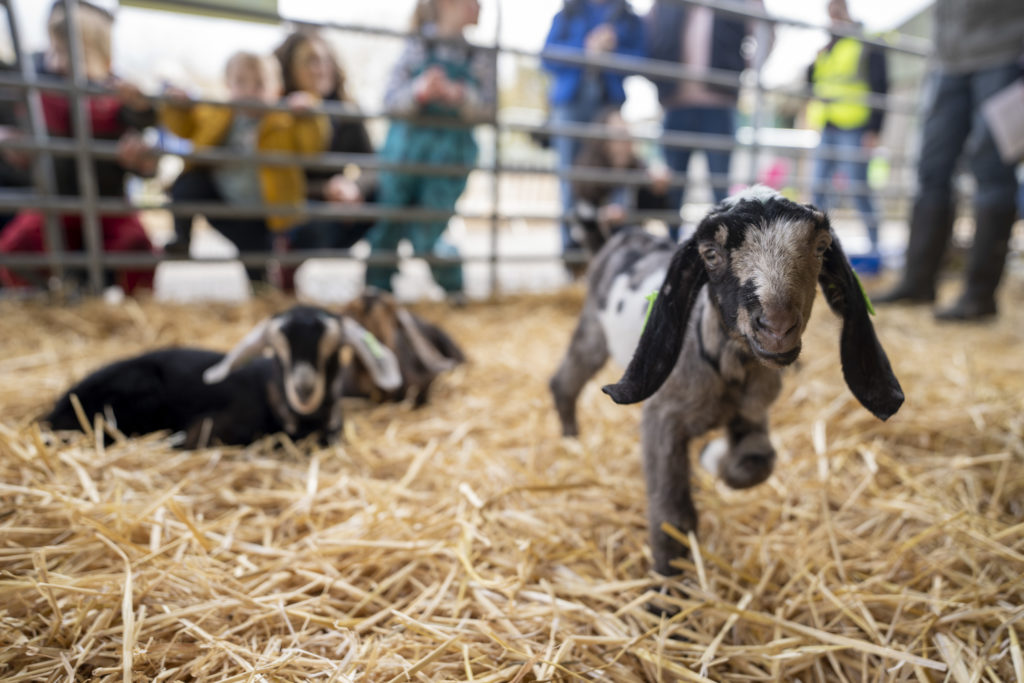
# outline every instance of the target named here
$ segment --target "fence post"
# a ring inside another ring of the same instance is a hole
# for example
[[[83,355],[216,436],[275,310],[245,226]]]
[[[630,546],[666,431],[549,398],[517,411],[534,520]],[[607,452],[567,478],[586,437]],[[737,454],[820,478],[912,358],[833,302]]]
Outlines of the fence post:
[[[24,94],[28,122],[33,141],[38,144],[45,144],[49,142],[49,137],[42,108],[41,95],[36,83],[37,75],[31,56],[26,54],[21,43],[20,30],[13,8],[8,0],[2,0],[7,15],[9,29],[16,62],[21,76],[28,85]],[[44,243],[49,259],[51,277],[49,282],[50,290],[56,290],[63,286],[64,269],[63,254],[65,247],[63,236],[57,215],[50,212],[43,212],[44,224]],[[57,195],[56,178],[52,152],[42,151],[37,153],[33,161],[33,184],[44,198],[51,199]]]
[[[748,185],[756,184],[758,177],[758,172],[760,153],[759,131],[761,127],[764,101],[764,93],[762,79],[763,59],[755,59],[754,70],[753,107],[751,117],[751,145],[749,153],[750,164],[749,168]],[[755,25],[759,28],[766,25],[758,20]],[[755,34],[764,34],[764,31],[755,31]],[[758,46],[759,53],[762,46]]]
[[[493,56],[493,65],[495,81],[495,104],[492,115],[493,147],[493,165],[491,189],[491,209],[489,246],[490,250],[489,269],[489,294],[492,299],[499,294],[498,259],[500,215],[499,216],[500,184],[502,164],[501,155],[502,147],[500,139],[501,129],[498,124],[498,103],[500,90],[498,80],[498,62],[501,49],[501,33],[502,23],[501,2],[496,4],[497,17]]]
[[[70,91],[72,120],[76,145],[76,164],[78,189],[83,201],[82,216],[83,241],[87,254],[87,266],[89,289],[95,295],[102,291],[104,281],[103,266],[103,243],[98,208],[98,193],[94,161],[90,142],[92,136],[91,119],[84,90],[87,86],[87,76],[83,71],[85,63],[84,48],[79,31],[79,7],[76,0],[64,0],[67,40],[71,73],[71,87]]]

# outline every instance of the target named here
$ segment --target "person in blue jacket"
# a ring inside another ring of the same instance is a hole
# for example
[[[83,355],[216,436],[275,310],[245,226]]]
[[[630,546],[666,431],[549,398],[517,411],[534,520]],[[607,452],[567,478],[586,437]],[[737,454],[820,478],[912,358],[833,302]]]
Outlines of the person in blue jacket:
[[[644,24],[627,0],[565,0],[563,7],[554,17],[544,47],[543,67],[552,75],[549,96],[552,124],[590,123],[596,115],[611,106],[620,107],[626,99],[623,84],[626,73],[567,63],[554,58],[559,51],[587,55],[602,56],[610,53],[634,57],[644,57],[646,44]],[[558,155],[558,166],[560,171],[570,168],[579,151],[581,139],[556,135],[552,141]],[[573,209],[572,184],[569,178],[561,177],[560,182],[563,217]],[[562,219],[561,230],[563,252],[580,247],[573,238],[568,223]]]

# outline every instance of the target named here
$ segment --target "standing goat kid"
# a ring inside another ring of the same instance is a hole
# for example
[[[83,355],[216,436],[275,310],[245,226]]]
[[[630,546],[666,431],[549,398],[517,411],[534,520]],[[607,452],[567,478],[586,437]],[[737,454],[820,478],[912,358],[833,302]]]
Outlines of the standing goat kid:
[[[611,355],[627,368],[620,382],[603,388],[620,405],[647,400],[642,413],[643,463],[648,496],[651,545],[656,571],[671,574],[671,560],[685,554],[685,547],[661,530],[665,522],[686,533],[698,527],[690,489],[689,440],[722,426],[728,435],[709,444],[700,459],[732,488],[747,488],[765,481],[774,469],[775,453],[768,435],[768,411],[781,390],[781,369],[796,361],[819,283],[831,309],[843,319],[840,348],[843,376],[855,398],[883,421],[896,412],[905,398],[868,316],[867,301],[825,214],[812,206],[797,204],[760,185],[723,201],[702,221],[693,237],[680,246],[637,230],[618,234],[605,245],[590,267],[587,298],[568,351],[550,385],[565,436],[577,435],[576,400],[582,388]],[[660,287],[645,327],[648,294]]]
[[[378,386],[387,391],[398,389],[402,380],[395,356],[356,321],[312,306],[297,306],[259,322],[228,354],[193,348],[162,349],[110,364],[92,373],[64,394],[44,421],[54,429],[80,429],[80,424],[70,397],[76,394],[88,419],[101,414],[127,436],[163,430],[185,433],[184,448],[196,448],[211,443],[247,445],[264,435],[283,431],[296,440],[317,432],[323,444],[337,439],[343,426],[342,397],[344,390],[340,351],[350,345]]]

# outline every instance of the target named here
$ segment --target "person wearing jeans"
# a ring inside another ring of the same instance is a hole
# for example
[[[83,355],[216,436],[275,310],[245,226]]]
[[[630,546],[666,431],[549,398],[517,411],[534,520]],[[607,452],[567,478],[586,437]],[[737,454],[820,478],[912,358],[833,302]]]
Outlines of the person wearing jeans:
[[[545,52],[568,51],[589,55],[604,56],[611,54],[639,57],[645,54],[645,34],[643,24],[627,0],[565,0],[563,7],[553,19],[544,47]],[[552,79],[549,95],[551,111],[550,122],[556,125],[588,123],[610,106],[621,106],[625,100],[623,82],[626,74],[620,71],[607,71],[567,63],[545,56],[541,63]],[[560,227],[563,253],[581,247],[573,238],[570,226],[563,218],[571,213],[575,204],[572,192],[572,180],[563,176],[560,181],[562,217]],[[555,135],[552,142],[558,157],[558,168],[561,172],[571,167],[581,148],[580,138]]]
[[[738,76],[747,66],[742,44],[751,36],[755,37],[756,49],[751,60],[754,66],[762,64],[772,46],[774,36],[767,25],[750,22],[725,13],[717,13],[710,8],[682,3],[677,0],[656,0],[646,18],[649,58],[680,63],[693,73],[732,72]],[[703,82],[699,80],[653,79],[664,111],[663,128],[664,133],[695,133],[715,137],[729,144],[725,148],[711,147],[697,148],[662,145],[665,163],[675,172],[686,175],[693,150],[705,154],[710,175],[711,192],[716,204],[728,196],[730,166],[736,127],[737,88]],[[685,188],[675,187],[670,190],[668,201],[673,210],[681,209]],[[763,10],[763,0],[744,0],[751,11]],[[679,225],[669,227],[671,237],[678,239]]]
[[[830,211],[838,205],[839,195],[828,187],[838,172],[849,184],[853,202],[865,226],[870,245],[870,253],[877,255],[879,251],[879,220],[874,198],[868,185],[868,162],[863,159],[864,151],[873,147],[874,143],[865,142],[865,138],[873,134],[865,128],[846,130],[828,125],[822,132],[820,143],[814,158],[813,177],[814,185],[813,204],[824,211]]]
[[[812,101],[808,109],[808,119],[814,125],[822,127],[821,140],[815,152],[813,174],[813,202],[819,208],[827,212],[836,207],[841,197],[833,188],[833,180],[837,172],[841,173],[848,184],[848,190],[864,223],[870,244],[870,254],[877,255],[879,250],[879,220],[874,198],[867,183],[868,163],[864,156],[877,145],[885,110],[870,107],[866,100],[870,94],[885,95],[888,90],[888,76],[885,56],[882,51],[870,48],[856,38],[833,35],[808,71],[808,79],[818,100]],[[832,26],[848,31],[858,28],[849,15],[845,0],[830,0],[828,10]]]
[[[935,299],[938,273],[951,236],[955,213],[953,177],[959,157],[965,153],[976,184],[974,199],[975,232],[966,267],[964,288],[956,303],[935,313],[938,320],[971,321],[996,315],[996,292],[1004,269],[1009,240],[1016,217],[1017,183],[1014,166],[1000,159],[996,145],[980,110],[985,100],[1024,75],[1020,61],[1024,47],[1024,14],[1017,0],[937,0],[935,7],[935,49],[938,65],[926,88],[921,149],[918,164],[918,189],[912,210],[905,268],[900,282],[890,291],[874,298],[876,303],[931,304]]]

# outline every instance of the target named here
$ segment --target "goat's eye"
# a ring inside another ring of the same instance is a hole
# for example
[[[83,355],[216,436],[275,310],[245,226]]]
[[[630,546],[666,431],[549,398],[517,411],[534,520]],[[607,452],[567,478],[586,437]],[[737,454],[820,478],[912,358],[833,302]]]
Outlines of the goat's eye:
[[[711,268],[716,268],[722,264],[722,257],[718,250],[712,247],[708,247],[701,251],[701,255],[706,265]]]
[[[830,236],[826,234],[821,237],[817,242],[815,248],[815,253],[817,257],[822,257],[826,251],[831,245],[832,240]]]

